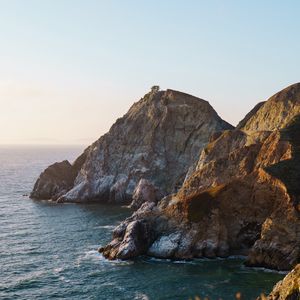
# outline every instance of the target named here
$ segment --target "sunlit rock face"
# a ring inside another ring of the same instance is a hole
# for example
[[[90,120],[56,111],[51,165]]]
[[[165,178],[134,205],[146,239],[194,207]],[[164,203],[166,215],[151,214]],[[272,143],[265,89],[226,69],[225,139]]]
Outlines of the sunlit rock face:
[[[130,202],[135,189],[141,179],[147,180],[160,195],[165,195],[176,191],[181,185],[188,169],[196,160],[212,134],[233,127],[221,119],[207,101],[194,97],[190,95],[172,90],[160,91],[156,88],[132,106],[128,112],[113,125],[109,132],[99,139],[86,150],[84,160],[77,172],[73,184],[63,186],[59,180],[54,182],[58,188],[46,194],[48,198],[58,199],[59,202],[85,202],[92,201],[118,203],[122,204]],[[42,180],[43,184],[36,185],[32,194],[33,199],[37,195],[43,195],[43,190],[52,179],[46,170]]]
[[[119,231],[110,244],[102,249],[103,254],[111,259],[124,258],[118,248],[121,243],[123,248],[130,244],[130,239],[124,240],[124,233],[128,224],[134,221],[140,221],[147,225],[151,232],[148,236],[148,249],[136,249],[135,253],[167,258],[216,257],[225,257],[232,254],[247,254],[247,265],[252,266],[261,266],[281,270],[289,270],[300,261],[300,184],[300,121],[299,112],[300,90],[298,84],[283,90],[250,112],[242,122],[240,128],[213,135],[209,143],[202,151],[197,164],[193,165],[179,191],[164,198],[158,204],[151,207],[144,205],[131,217],[120,224],[124,231]],[[262,108],[264,112],[261,127],[252,125],[257,114],[260,120]],[[274,104],[279,109],[272,109]],[[282,117],[286,115],[289,121]],[[268,113],[266,107],[271,109]]]
[[[259,103],[245,119],[241,121],[237,128],[250,133],[257,131],[270,131],[283,128],[292,120],[294,116],[300,113],[300,82],[295,84],[287,87],[274,95],[265,102]]]

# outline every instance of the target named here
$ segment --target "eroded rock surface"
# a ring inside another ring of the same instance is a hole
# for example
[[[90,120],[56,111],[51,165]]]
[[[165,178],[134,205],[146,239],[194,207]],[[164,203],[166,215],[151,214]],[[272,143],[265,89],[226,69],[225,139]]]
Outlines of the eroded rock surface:
[[[102,137],[88,148],[84,162],[78,170],[75,180],[70,180],[70,184],[65,186],[62,182],[70,179],[68,174],[62,176],[55,181],[56,186],[61,186],[59,201],[64,202],[85,202],[92,201],[118,203],[123,204],[131,201],[134,190],[141,179],[147,180],[160,190],[161,194],[165,195],[176,191],[183,181],[189,166],[196,161],[200,152],[207,143],[211,134],[225,129],[229,129],[233,127],[221,119],[207,101],[192,96],[187,94],[171,90],[161,91],[154,89],[132,106],[129,111],[112,126],[109,132]],[[32,195],[33,199],[37,195],[44,195],[44,189],[47,185],[47,177],[43,178],[44,185],[36,185],[35,191]],[[47,198],[57,198],[56,190],[48,189]]]

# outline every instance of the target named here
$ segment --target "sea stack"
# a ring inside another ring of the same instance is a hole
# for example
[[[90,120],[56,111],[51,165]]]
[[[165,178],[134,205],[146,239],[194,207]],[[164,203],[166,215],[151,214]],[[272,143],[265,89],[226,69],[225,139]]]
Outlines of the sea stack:
[[[202,150],[208,142],[211,135],[234,127],[221,119],[208,102],[193,96],[173,90],[160,91],[156,86],[139,101],[132,106],[129,111],[112,126],[108,133],[104,135],[86,149],[84,153],[72,165],[66,162],[56,163],[45,170],[38,179],[31,194],[31,198],[38,199],[50,199],[60,202],[105,202],[121,204],[126,204],[131,202],[134,191],[138,188],[139,194],[138,207],[141,203],[141,183],[147,183],[147,191],[155,190],[155,202],[165,195],[176,192],[184,180],[189,167],[194,164]],[[135,198],[134,208],[138,199]]]

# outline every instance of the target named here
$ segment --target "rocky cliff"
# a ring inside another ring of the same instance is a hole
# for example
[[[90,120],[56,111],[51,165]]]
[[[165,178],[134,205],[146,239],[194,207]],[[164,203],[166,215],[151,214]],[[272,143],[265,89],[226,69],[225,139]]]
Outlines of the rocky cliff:
[[[257,300],[299,300],[300,298],[300,264],[298,264],[283,280],[277,283],[273,290],[267,297],[263,296],[258,297]]]
[[[241,122],[237,129],[212,135],[210,142],[202,151],[198,163],[193,166],[179,191],[162,199],[157,205],[153,202],[143,204],[140,209],[115,229],[112,242],[99,250],[110,259],[120,258],[125,259],[144,254],[161,258],[224,257],[233,254],[247,254],[247,264],[251,266],[261,266],[282,270],[289,270],[300,261],[300,216],[299,212],[300,176],[299,138],[300,134],[300,84],[295,84],[283,90],[257,106]]]
[[[133,207],[138,208],[145,199],[145,195],[153,195],[152,201],[156,202],[164,195],[174,192],[181,186],[189,166],[193,164],[208,141],[211,135],[225,129],[232,129],[232,126],[221,119],[207,101],[173,90],[160,91],[156,87],[131,107],[129,111],[112,126],[110,131],[90,146],[72,165],[67,162],[57,163],[49,167],[42,173],[37,181],[31,194],[31,198],[42,199],[52,199],[61,202],[82,202],[93,201],[119,203],[128,203],[135,192]]]

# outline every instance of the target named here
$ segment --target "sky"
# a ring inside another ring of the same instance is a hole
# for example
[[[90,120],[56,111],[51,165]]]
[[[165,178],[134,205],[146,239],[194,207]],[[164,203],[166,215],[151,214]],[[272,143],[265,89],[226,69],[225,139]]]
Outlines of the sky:
[[[154,85],[158,85],[163,89],[169,88],[182,91],[209,101],[221,117],[234,125],[259,101],[265,100],[284,87],[299,81],[300,63],[300,41],[299,37],[300,23],[300,1],[258,0],[247,1],[185,0],[180,1],[174,0],[106,0],[0,0],[0,144],[75,144],[88,145],[107,131],[117,118],[121,116]]]

